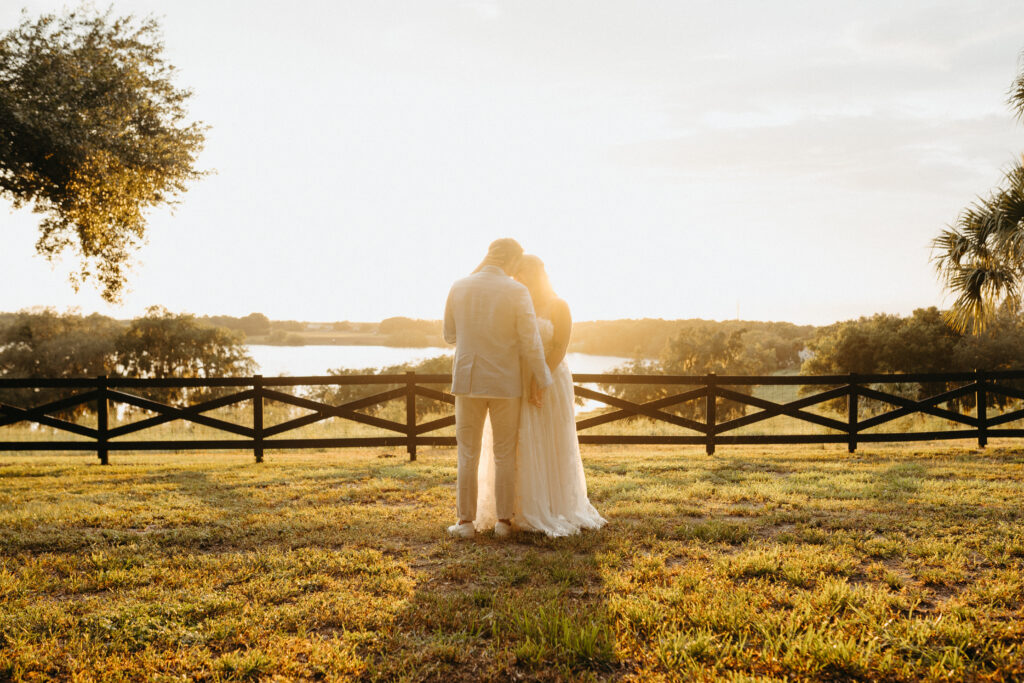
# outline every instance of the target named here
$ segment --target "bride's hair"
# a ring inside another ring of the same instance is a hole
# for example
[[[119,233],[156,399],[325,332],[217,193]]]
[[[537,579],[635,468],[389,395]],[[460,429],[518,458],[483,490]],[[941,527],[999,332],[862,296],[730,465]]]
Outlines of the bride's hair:
[[[543,262],[539,257],[531,254],[525,254],[520,258],[515,277],[528,287],[536,309],[542,303],[548,303],[557,297],[551,284]]]

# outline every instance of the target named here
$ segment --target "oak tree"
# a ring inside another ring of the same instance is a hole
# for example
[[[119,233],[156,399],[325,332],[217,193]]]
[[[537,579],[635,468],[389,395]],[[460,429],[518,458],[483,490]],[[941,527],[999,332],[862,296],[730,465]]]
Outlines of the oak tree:
[[[193,93],[174,84],[174,67],[164,59],[160,26],[154,18],[117,17],[84,9],[32,19],[24,14],[19,26],[0,36],[0,193],[17,207],[29,206],[42,217],[36,251],[51,260],[68,250],[76,254],[78,265],[71,282],[76,288],[88,280],[97,283],[108,302],[120,299],[131,254],[144,239],[148,209],[175,202],[191,182],[205,174],[195,164],[203,146],[205,125],[188,121],[186,104]]]

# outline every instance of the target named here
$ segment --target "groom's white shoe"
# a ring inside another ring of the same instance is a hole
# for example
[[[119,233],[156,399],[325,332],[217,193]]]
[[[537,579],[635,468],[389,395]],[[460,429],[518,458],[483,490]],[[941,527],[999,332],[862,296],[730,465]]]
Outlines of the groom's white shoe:
[[[511,524],[499,520],[494,527],[494,535],[498,538],[507,538],[512,535],[513,528]]]
[[[474,524],[471,522],[466,523],[457,523],[447,528],[448,533],[451,537],[466,539],[473,538],[475,534]]]

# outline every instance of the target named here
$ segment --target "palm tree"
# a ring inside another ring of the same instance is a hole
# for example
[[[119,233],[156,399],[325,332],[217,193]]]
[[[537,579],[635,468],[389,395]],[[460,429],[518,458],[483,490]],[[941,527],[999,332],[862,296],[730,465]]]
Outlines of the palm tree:
[[[984,198],[979,199],[960,214],[953,226],[945,230],[933,241],[934,261],[947,289],[958,296],[945,316],[948,323],[960,332],[977,332],[986,328],[1001,305],[1017,308],[1021,302],[1024,279],[1024,163],[1018,162],[1006,173],[1003,183]],[[1024,122],[1024,70],[1022,70],[1010,90],[1009,103],[1019,121]]]

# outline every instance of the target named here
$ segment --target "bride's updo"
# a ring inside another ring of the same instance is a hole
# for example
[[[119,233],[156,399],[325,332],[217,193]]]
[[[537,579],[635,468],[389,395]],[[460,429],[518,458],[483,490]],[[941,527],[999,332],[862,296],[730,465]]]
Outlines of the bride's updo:
[[[529,290],[534,303],[534,309],[543,310],[557,297],[554,291],[542,260],[534,254],[524,254],[520,260],[514,278],[525,285]]]

